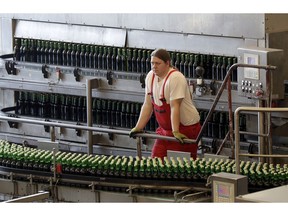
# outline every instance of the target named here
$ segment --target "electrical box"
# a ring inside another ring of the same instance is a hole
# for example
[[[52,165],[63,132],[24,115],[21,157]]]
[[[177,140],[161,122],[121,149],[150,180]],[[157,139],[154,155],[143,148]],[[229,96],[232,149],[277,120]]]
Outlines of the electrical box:
[[[283,60],[283,50],[281,49],[264,48],[258,47],[247,47],[245,48],[238,48],[239,57],[238,62],[239,63],[254,65],[260,65],[264,66],[269,65],[278,67],[277,69],[272,71],[270,79],[266,75],[266,69],[261,69],[244,67],[239,67],[237,72],[238,88],[238,95],[240,96],[247,97],[253,99],[266,99],[270,93],[271,99],[283,99],[285,94],[284,82],[288,77],[287,73],[285,74],[282,68]],[[270,81],[270,87],[268,86]]]
[[[235,202],[235,197],[239,195],[243,195],[248,193],[248,180],[247,176],[240,175],[222,172],[218,173],[216,173],[211,176],[212,188],[212,194],[213,202]]]

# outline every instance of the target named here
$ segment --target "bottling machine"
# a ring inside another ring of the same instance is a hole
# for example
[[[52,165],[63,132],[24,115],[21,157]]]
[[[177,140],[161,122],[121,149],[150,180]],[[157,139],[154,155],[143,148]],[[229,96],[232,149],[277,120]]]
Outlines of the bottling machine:
[[[287,119],[287,66],[287,14],[0,14],[1,26],[0,57],[0,131],[1,199],[6,200],[26,196],[26,201],[37,198],[57,202],[208,202],[215,200],[216,191],[211,189],[216,175],[218,185],[224,185],[216,174],[222,172],[244,177],[248,178],[248,193],[286,184],[288,180],[286,135]],[[150,158],[150,152],[155,138],[172,139],[153,134],[158,125],[153,115],[144,132],[134,139],[128,137],[129,130],[135,125],[144,99],[145,77],[150,68],[150,53],[156,48],[165,48],[170,52],[173,65],[186,76],[194,102],[201,116],[202,131],[196,140],[199,158],[195,160],[175,156],[161,160]],[[252,109],[237,110],[242,107],[248,107]]]

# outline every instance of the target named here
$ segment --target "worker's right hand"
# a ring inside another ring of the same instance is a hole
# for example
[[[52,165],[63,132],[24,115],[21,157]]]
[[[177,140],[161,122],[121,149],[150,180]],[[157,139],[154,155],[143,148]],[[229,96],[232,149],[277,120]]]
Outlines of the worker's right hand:
[[[138,130],[135,126],[133,129],[132,128],[129,134],[129,137],[134,137],[134,135],[138,133],[142,133],[144,131],[139,129]]]

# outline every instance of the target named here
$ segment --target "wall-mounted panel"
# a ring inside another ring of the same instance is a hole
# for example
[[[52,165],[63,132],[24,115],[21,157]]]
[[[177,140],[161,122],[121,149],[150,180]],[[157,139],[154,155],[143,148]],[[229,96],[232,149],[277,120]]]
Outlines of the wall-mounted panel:
[[[54,22],[85,25],[100,26],[119,28],[142,29],[156,31],[179,32],[194,34],[215,35],[219,36],[252,38],[263,39],[265,36],[265,14],[211,14],[213,13],[199,14],[153,14],[146,13],[136,14],[130,13],[128,14],[3,14],[0,16],[16,19],[34,20],[48,22]]]
[[[117,29],[96,27],[75,25],[65,25],[57,23],[36,22],[32,21],[19,20],[16,25],[15,37],[24,38],[29,38],[46,40],[65,41],[76,43],[96,44],[100,45],[124,47],[125,46],[126,34],[126,29]]]
[[[132,30],[127,32],[127,47],[137,47],[149,49],[161,48],[165,48],[172,51],[178,51],[198,53],[203,53],[221,55],[226,55],[237,56],[237,48],[242,46],[245,44],[245,40],[242,38],[229,38],[212,36],[198,35],[177,34],[173,33],[162,32],[144,31],[136,30]]]

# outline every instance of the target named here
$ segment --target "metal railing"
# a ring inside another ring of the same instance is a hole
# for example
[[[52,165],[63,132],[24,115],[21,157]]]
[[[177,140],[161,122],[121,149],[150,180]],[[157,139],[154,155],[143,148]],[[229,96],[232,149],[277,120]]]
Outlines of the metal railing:
[[[198,144],[201,138],[205,128],[211,116],[214,111],[217,104],[227,84],[228,100],[227,99],[228,104],[229,120],[229,130],[226,136],[223,142],[228,139],[228,133],[229,133],[230,142],[233,144],[233,119],[232,106],[231,85],[231,74],[233,70],[239,67],[252,68],[265,69],[266,71],[267,72],[271,70],[276,70],[277,66],[263,65],[254,65],[248,64],[236,63],[231,66],[227,72],[225,77],[220,87],[211,107],[203,124],[202,125],[201,129],[196,139],[196,143]],[[232,152],[232,156],[233,158],[234,150],[234,146],[232,145],[231,147]],[[269,85],[269,84],[270,83],[266,84]]]
[[[234,117],[235,125],[235,160],[236,170],[236,174],[240,174],[240,163],[239,156],[259,157],[268,157],[273,158],[271,157],[279,158],[283,158],[288,157],[288,155],[283,155],[263,154],[240,154],[240,144],[239,146],[240,138],[240,132],[239,119],[240,113],[241,111],[258,112],[288,112],[288,108],[275,108],[247,107],[238,107],[235,111]],[[261,136],[267,136],[267,134],[251,133],[250,134]],[[247,131],[246,134],[249,134]]]
[[[42,125],[46,126],[50,126],[50,133],[51,141],[54,141],[55,137],[55,127],[71,128],[74,129],[99,132],[116,134],[121,135],[129,136],[130,131],[126,130],[111,129],[107,128],[103,128],[91,126],[75,125],[71,124],[48,121],[44,121],[32,119],[18,118],[8,116],[0,115],[0,120],[7,120],[5,121],[24,123]],[[137,142],[137,148],[138,156],[141,156],[141,146],[139,143],[139,141],[141,137],[147,138],[158,139],[166,140],[171,141],[177,141],[176,137],[171,137],[159,135],[155,133],[139,133],[134,135],[136,136],[134,137],[139,138]],[[195,140],[191,139],[184,139],[184,143],[195,143]],[[88,151],[88,155],[93,153]]]

